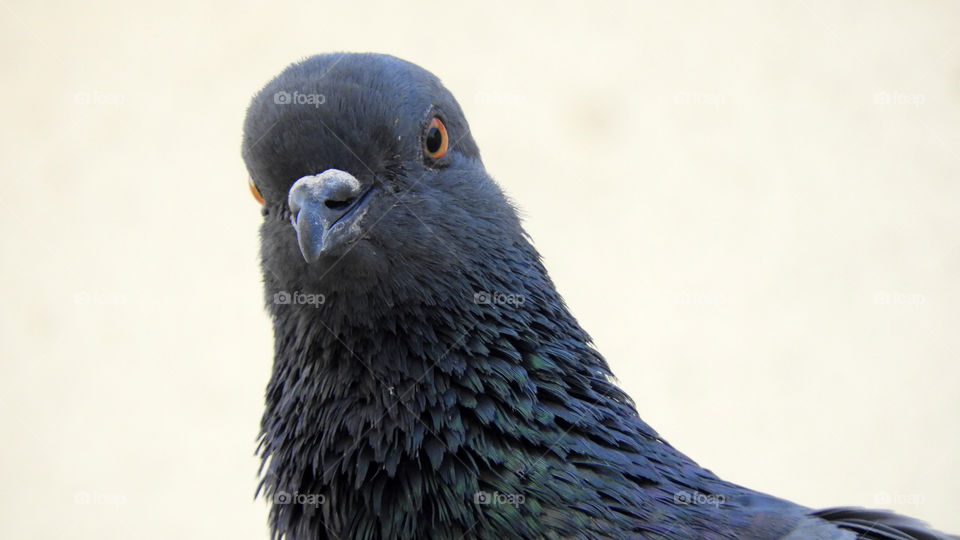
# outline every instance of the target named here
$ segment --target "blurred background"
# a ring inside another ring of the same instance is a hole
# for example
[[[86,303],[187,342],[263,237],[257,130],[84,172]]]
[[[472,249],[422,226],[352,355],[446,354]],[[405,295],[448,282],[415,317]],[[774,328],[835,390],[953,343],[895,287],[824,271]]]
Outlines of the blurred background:
[[[724,478],[814,507],[852,505],[895,509],[959,534],[960,361],[960,2],[678,2],[482,3],[208,3],[172,2],[4,2],[0,10],[2,135],[0,375],[0,536],[11,538],[267,538],[265,502],[253,499],[257,482],[256,435],[272,357],[271,327],[263,306],[257,254],[259,207],[250,197],[239,151],[244,111],[253,93],[289,63],[316,53],[343,50],[391,53],[431,69],[459,97],[491,173],[515,200],[556,284],[649,423],[673,444]]]

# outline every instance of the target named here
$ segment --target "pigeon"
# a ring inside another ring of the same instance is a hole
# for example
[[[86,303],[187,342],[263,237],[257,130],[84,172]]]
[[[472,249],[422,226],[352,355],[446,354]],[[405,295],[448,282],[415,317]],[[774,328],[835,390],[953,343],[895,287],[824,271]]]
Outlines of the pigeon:
[[[568,538],[739,539],[953,539],[916,520],[884,511],[850,507],[816,510],[725,481],[674,448],[640,417],[631,399],[617,385],[609,366],[558,294],[513,205],[486,170],[460,105],[436,76],[414,64],[382,53],[338,53],[313,56],[287,67],[252,98],[243,127],[242,155],[250,176],[249,188],[261,206],[260,253],[266,307],[273,324],[274,354],[257,451],[262,460],[257,493],[268,501],[272,539],[564,539]]]

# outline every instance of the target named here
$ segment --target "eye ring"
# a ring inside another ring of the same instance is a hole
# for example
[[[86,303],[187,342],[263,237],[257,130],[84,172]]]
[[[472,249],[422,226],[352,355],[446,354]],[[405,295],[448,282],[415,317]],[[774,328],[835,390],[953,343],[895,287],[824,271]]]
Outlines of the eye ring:
[[[441,159],[447,153],[449,146],[449,137],[445,125],[439,117],[434,116],[427,127],[424,138],[423,150],[428,158],[435,160]]]
[[[248,177],[248,185],[251,193],[254,198],[260,205],[265,206],[265,201],[260,192],[253,181],[252,177]]]

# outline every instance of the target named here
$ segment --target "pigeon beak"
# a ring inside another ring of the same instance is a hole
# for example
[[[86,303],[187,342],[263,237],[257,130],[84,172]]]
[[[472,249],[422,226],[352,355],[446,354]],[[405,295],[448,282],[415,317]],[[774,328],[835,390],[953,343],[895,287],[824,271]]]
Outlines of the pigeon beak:
[[[342,170],[329,169],[317,175],[305,176],[297,180],[289,191],[288,202],[291,212],[291,222],[297,234],[299,247],[306,262],[312,263],[329,251],[336,242],[334,226],[342,225],[336,229],[341,229],[365,200],[370,191],[363,193],[361,183],[352,175]]]

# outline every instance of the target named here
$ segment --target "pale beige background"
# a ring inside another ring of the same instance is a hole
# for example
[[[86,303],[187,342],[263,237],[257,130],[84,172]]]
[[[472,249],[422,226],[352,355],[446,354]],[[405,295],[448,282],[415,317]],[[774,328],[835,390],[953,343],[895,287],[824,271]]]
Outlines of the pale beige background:
[[[463,104],[490,171],[516,201],[556,283],[649,422],[674,444],[723,477],[812,506],[847,504],[894,508],[960,534],[959,332],[960,316],[960,5],[956,2],[787,2],[480,5],[456,7],[440,2],[353,4],[153,2],[39,3],[17,1],[0,8],[2,99],[0,222],[3,255],[0,402],[0,536],[7,538],[266,538],[265,503],[253,500],[258,462],[252,454],[271,360],[271,330],[261,303],[257,250],[258,206],[250,199],[239,151],[242,119],[250,96],[288,63],[317,52],[340,50],[388,51],[437,72]]]

